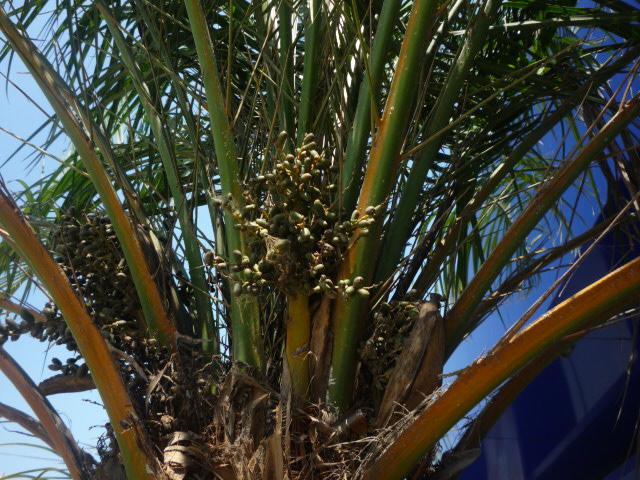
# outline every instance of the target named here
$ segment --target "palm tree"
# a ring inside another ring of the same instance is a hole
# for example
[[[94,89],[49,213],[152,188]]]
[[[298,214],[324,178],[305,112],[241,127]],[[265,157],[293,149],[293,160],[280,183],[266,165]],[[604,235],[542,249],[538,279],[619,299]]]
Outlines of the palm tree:
[[[50,367],[62,373],[37,386],[0,347],[0,367],[28,401],[38,420],[1,407],[0,413],[29,429],[62,456],[72,478],[352,478],[375,479],[428,478],[448,466],[440,441],[482,400],[491,399],[464,428],[477,440],[526,383],[589,330],[633,308],[640,291],[640,259],[628,262],[533,322],[530,313],[510,326],[495,347],[441,384],[444,361],[509,297],[530,287],[541,271],[561,265],[567,254],[615,227],[636,235],[638,191],[637,121],[640,99],[634,88],[640,49],[639,11],[621,1],[597,1],[589,9],[572,2],[355,1],[111,2],[48,2],[33,0],[0,8],[0,29],[7,42],[3,55],[20,57],[48,99],[54,114],[42,128],[50,128],[50,141],[64,134],[74,149],[56,172],[14,194],[3,185],[0,197],[3,309],[23,317],[1,325],[2,342],[28,334],[64,345],[80,354],[66,365],[56,359]],[[45,396],[53,392],[98,389],[111,423],[97,462],[82,452]],[[633,202],[621,202],[617,215],[586,231],[576,228],[577,205],[587,196],[594,175],[625,179]],[[37,284],[50,296],[49,304],[33,309],[11,297],[21,287]],[[47,42],[32,41],[26,29],[45,14]],[[549,152],[541,142],[552,140],[557,149]]]

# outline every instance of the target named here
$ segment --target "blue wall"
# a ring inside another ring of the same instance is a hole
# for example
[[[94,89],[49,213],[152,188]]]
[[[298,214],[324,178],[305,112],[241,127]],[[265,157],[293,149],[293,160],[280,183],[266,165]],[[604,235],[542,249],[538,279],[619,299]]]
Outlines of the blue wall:
[[[635,330],[638,324],[637,319],[627,320],[593,332],[577,343],[568,355],[555,361],[525,389],[503,415],[483,441],[481,456],[460,475],[459,480],[590,480],[634,478],[636,443],[640,409],[640,342]],[[620,231],[609,233],[576,270],[552,305],[557,304],[617,267],[640,255],[640,246]]]

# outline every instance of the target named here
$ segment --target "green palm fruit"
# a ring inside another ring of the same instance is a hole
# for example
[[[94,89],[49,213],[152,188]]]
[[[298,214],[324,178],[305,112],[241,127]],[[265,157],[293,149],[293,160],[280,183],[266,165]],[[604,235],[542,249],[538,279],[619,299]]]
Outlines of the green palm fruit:
[[[215,256],[213,251],[210,250],[206,252],[204,256],[204,263],[209,266],[213,266],[214,264],[214,258]]]
[[[293,223],[297,224],[303,221],[305,217],[299,213],[295,211],[292,211],[289,213],[289,217]]]
[[[80,377],[81,378],[86,377],[88,373],[88,365],[85,363],[83,363],[83,364],[79,366],[77,371],[76,372],[76,376]]]
[[[283,146],[287,139],[287,132],[283,130],[278,135],[274,143],[276,147],[276,148],[281,149]]]
[[[280,239],[274,246],[276,250],[283,251],[290,247],[291,243],[291,241],[287,239]]]

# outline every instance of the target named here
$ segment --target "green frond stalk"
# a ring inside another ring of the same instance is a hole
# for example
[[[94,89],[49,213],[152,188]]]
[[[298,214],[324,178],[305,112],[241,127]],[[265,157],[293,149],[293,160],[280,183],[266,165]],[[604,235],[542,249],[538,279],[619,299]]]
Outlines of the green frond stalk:
[[[360,193],[357,209],[362,216],[367,206],[374,206],[386,203],[395,180],[399,163],[399,155],[405,130],[410,116],[409,111],[415,101],[414,88],[422,66],[421,57],[430,34],[430,27],[435,17],[437,1],[415,1],[408,21],[406,35],[401,47],[391,88],[382,118],[373,139],[373,143]],[[341,299],[336,300],[333,315],[333,329],[334,341],[329,383],[328,399],[340,410],[345,408],[351,399],[356,361],[356,354],[363,323],[368,307],[368,300],[358,296],[348,301]],[[362,276],[367,283],[373,278],[374,262],[370,261],[378,252],[381,224],[379,219],[371,229],[371,235],[360,239],[348,252],[342,264],[338,278],[342,279]]]
[[[490,26],[494,20],[501,4],[501,0],[489,0],[479,9],[475,23],[469,30],[469,37],[463,46],[458,56],[452,64],[444,86],[432,110],[423,135],[425,140],[430,138],[439,132],[450,122],[455,103],[459,100],[460,92],[466,79],[470,73],[477,54],[484,44]],[[382,258],[376,275],[377,281],[383,281],[392,275],[398,264],[405,246],[405,241],[411,232],[411,222],[424,182],[427,172],[432,168],[443,141],[433,140],[425,146],[411,168],[409,175],[409,180],[402,192],[387,234],[385,254]]]
[[[563,244],[547,251],[534,260],[517,270],[500,284],[497,288],[480,303],[473,316],[470,320],[473,324],[479,321],[499,304],[503,300],[503,296],[511,292],[517,291],[518,287],[540,270],[572,251],[594,240],[601,234],[623,223],[631,223],[633,217],[614,223],[614,218],[610,217],[581,234],[567,241]]]
[[[376,103],[379,97],[378,93],[383,76],[384,65],[388,59],[389,51],[393,30],[398,17],[401,1],[397,0],[385,0],[381,11],[369,61],[365,65],[365,76],[360,87],[355,115],[348,139],[344,162],[341,174],[341,186],[344,193],[342,199],[343,206],[348,211],[352,210],[355,206],[359,191],[361,174],[366,158],[366,149],[374,124],[373,115],[376,115],[379,107]]]
[[[294,114],[295,110],[294,105],[294,87],[293,58],[294,46],[292,42],[292,11],[288,2],[282,0],[278,7],[278,45],[280,61],[280,88],[278,94],[279,101],[278,111],[280,122],[280,131],[286,131],[290,138],[294,138],[295,126]]]
[[[311,0],[305,17],[305,32],[304,63],[300,98],[298,123],[297,128],[297,146],[301,147],[305,135],[308,133],[313,133],[313,127],[312,116],[317,109],[315,95],[316,94],[318,73],[320,67],[319,62],[319,51],[321,47],[320,38],[320,31],[322,27],[322,6],[323,2],[320,0]]]
[[[223,195],[229,195],[237,207],[241,208],[244,202],[238,169],[238,162],[233,134],[228,117],[228,111],[221,86],[212,43],[203,8],[199,0],[185,0],[191,28],[202,73],[215,148],[222,192]],[[256,298],[249,295],[244,294],[233,300],[231,307],[231,332],[234,359],[262,369],[264,362],[259,332],[259,310]],[[243,234],[234,228],[235,220],[230,213],[225,212],[225,233],[228,253],[236,249],[244,253],[246,249]]]
[[[493,26],[492,29],[505,31],[516,30],[519,32],[524,32],[528,30],[553,29],[560,27],[570,27],[587,26],[591,27],[598,26],[602,27],[631,22],[636,22],[640,20],[640,13],[634,12],[632,13],[602,13],[590,15],[571,15],[564,18],[553,18],[537,20],[530,20],[518,22],[505,22],[504,24]],[[452,34],[458,34],[461,32],[452,32]]]
[[[196,148],[199,144],[198,129],[190,107],[185,85],[175,70],[175,66],[167,47],[162,38],[157,23],[157,19],[151,13],[149,9],[143,0],[135,0],[136,5],[144,22],[146,27],[152,36],[156,48],[160,51],[163,67],[168,69],[173,81],[173,89],[190,137],[191,141]],[[210,181],[207,165],[202,161],[198,161],[197,150],[195,160],[197,164],[200,183],[205,190]],[[218,221],[218,216],[212,195],[207,195],[206,200],[210,219],[212,225],[217,225]],[[214,352],[220,347],[212,346],[210,351]],[[213,342],[218,343],[218,335]],[[203,325],[206,331],[206,322]],[[207,315],[211,318],[211,312]]]
[[[202,339],[211,340],[205,344],[212,354],[218,353],[217,333],[213,328],[213,320],[211,303],[208,295],[203,262],[196,234],[196,230],[190,211],[189,204],[180,181],[174,149],[169,139],[169,133],[163,124],[159,112],[160,105],[152,99],[150,90],[143,79],[138,65],[130,48],[127,44],[116,21],[105,4],[101,1],[97,1],[94,6],[99,10],[106,22],[117,46],[122,60],[128,71],[137,91],[155,139],[178,216],[185,247],[185,254],[189,268],[190,281],[193,285],[196,304],[196,327]]]
[[[578,331],[586,325],[599,319],[603,321],[637,302],[640,291],[640,259],[636,259],[595,282],[551,310],[520,332],[506,344],[494,349],[487,355],[465,369],[448,388],[427,406],[374,463],[364,476],[364,480],[384,479],[393,480],[402,480],[422,456],[427,453],[444,434],[474,406],[514,373],[566,336]]]
[[[108,156],[110,152],[108,144],[100,134],[100,128],[90,122],[71,92],[66,89],[63,82],[49,63],[27,37],[15,27],[8,17],[4,9],[0,7],[0,29],[28,68],[50,103],[82,160],[101,199],[120,243],[143,309],[147,329],[165,345],[171,345],[173,350],[177,351],[174,335],[174,327],[167,315],[165,307],[146,261],[138,237],[94,148],[94,140],[104,156]],[[81,117],[86,124],[81,125],[76,116]]]

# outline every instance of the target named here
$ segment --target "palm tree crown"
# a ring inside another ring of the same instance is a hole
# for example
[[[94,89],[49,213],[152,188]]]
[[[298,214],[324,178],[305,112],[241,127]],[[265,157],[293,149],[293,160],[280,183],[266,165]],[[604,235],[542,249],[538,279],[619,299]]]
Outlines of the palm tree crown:
[[[214,471],[217,478],[427,478],[444,469],[438,443],[461,418],[498,388],[494,399],[467,429],[481,432],[512,399],[523,385],[589,329],[632,307],[640,289],[640,264],[632,260],[526,327],[530,314],[514,324],[486,356],[480,357],[443,387],[443,365],[460,344],[511,295],[532,285],[541,271],[560,266],[569,253],[614,227],[636,236],[638,174],[637,123],[640,100],[636,92],[640,35],[637,10],[624,2],[596,2],[588,8],[573,2],[421,1],[328,2],[312,1],[57,2],[31,1],[0,7],[0,29],[6,41],[2,58],[21,57],[55,112],[41,128],[49,129],[49,143],[64,134],[73,150],[55,172],[13,194],[4,184],[0,196],[2,308],[23,317],[0,325],[0,343],[27,333],[79,352],[74,362],[52,361],[58,379],[36,386],[0,347],[0,367],[29,401],[41,425],[40,435],[65,461],[72,478],[209,478]],[[99,463],[82,453],[45,397],[53,392],[96,387],[111,421]],[[617,215],[590,229],[576,228],[577,207],[589,194],[600,200],[593,176],[615,183],[621,177],[632,202],[619,201]],[[22,286],[37,284],[50,295],[50,303],[34,309],[11,298]],[[40,43],[32,39],[33,24],[45,14],[48,20]]]

